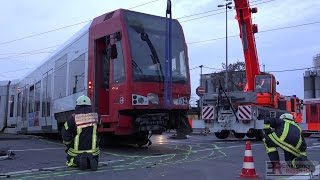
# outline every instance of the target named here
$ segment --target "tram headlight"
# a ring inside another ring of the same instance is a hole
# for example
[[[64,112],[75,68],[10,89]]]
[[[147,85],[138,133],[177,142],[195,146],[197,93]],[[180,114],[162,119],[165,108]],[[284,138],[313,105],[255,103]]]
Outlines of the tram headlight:
[[[159,98],[157,94],[152,93],[148,93],[147,96],[148,100],[153,104],[159,104],[160,102],[159,103]]]
[[[149,102],[147,97],[140,95],[136,94],[132,94],[132,105],[149,105]]]

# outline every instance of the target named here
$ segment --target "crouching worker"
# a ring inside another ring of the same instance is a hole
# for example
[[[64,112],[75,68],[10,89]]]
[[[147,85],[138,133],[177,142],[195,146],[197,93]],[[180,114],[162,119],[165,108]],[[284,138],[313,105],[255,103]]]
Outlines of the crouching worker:
[[[315,171],[315,167],[312,162],[308,160],[306,152],[307,145],[302,135],[301,128],[296,124],[292,115],[287,113],[286,113],[277,118],[269,118],[265,120],[264,125],[264,132],[265,132],[263,140],[266,148],[267,153],[272,164],[273,169],[277,169],[281,167],[280,162],[279,156],[278,152],[276,148],[279,147],[284,151],[285,160],[290,168],[308,168],[311,172]]]
[[[98,145],[97,128],[99,119],[97,113],[92,112],[91,107],[91,101],[88,96],[81,95],[76,101],[75,113],[73,114],[71,118],[66,121],[62,130],[62,136],[63,142],[67,147],[66,154],[67,152],[67,161],[66,165],[69,167],[80,167],[81,170],[89,169],[93,170],[97,170],[98,164],[98,158],[100,151]]]

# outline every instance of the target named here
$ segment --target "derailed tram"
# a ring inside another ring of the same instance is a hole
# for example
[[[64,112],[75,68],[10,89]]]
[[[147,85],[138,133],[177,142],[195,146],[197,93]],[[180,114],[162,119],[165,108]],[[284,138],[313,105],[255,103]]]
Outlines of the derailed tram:
[[[102,124],[99,129],[102,135],[102,139],[107,141],[119,138],[123,141],[141,146],[147,144],[152,133],[160,133],[169,129],[175,129],[179,132],[190,132],[187,116],[187,112],[189,108],[190,91],[190,81],[187,48],[182,28],[177,20],[171,20],[172,31],[171,36],[172,47],[171,52],[172,67],[170,69],[172,84],[170,91],[171,97],[169,105],[165,105],[167,88],[164,83],[166,77],[166,18],[120,9],[97,17],[74,36],[38,67],[21,80],[3,83],[3,97],[9,100],[2,104],[8,108],[1,119],[4,127],[12,127],[7,130],[19,133],[58,133],[66,120],[74,111],[76,100],[80,95],[88,95],[92,101],[92,108],[99,113]]]

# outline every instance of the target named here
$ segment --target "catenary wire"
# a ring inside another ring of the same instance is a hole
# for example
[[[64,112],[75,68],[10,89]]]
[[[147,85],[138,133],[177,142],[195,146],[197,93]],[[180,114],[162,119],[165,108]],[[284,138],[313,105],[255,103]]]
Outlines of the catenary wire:
[[[263,30],[257,33],[263,33],[268,32],[281,30],[286,29],[299,28],[297,27],[307,26],[311,25],[318,24],[320,23],[320,21],[314,21],[316,22],[312,22],[306,23],[293,25],[291,26],[287,26],[275,28],[264,30]],[[57,45],[48,47],[45,48],[37,49],[26,52],[19,53],[15,53],[15,55],[5,57],[1,57],[0,59],[7,58],[13,58],[11,57],[17,55],[32,54],[32,52],[36,52],[35,53],[38,51],[47,49],[59,46],[60,45]],[[202,43],[214,41],[225,39],[225,35],[224,37],[220,37],[211,39],[202,40],[198,41],[190,42],[187,43],[188,45]],[[232,36],[228,36],[228,38],[238,37],[240,35],[230,35]]]
[[[291,26],[287,26],[276,28],[269,29],[260,31],[256,34],[262,33],[274,31],[286,29],[290,29],[299,27],[311,25],[318,24],[320,23],[320,21],[316,21],[312,22],[300,24],[292,25]],[[188,45],[193,44],[194,44],[207,42],[219,40],[227,38],[224,36],[225,37],[221,37],[210,39],[205,40],[190,42],[186,44],[190,44]],[[228,36],[228,38],[238,37],[240,35],[230,35],[232,36]]]
[[[276,31],[286,29],[299,28],[297,27],[307,26],[311,25],[318,24],[320,23],[320,21],[314,21],[316,22],[311,22],[307,23],[299,24],[288,26],[281,27],[269,29],[258,32],[258,33],[262,33]],[[39,54],[39,52],[37,51],[48,49],[59,46],[60,45],[54,45],[56,46],[52,46],[44,48],[32,50],[27,52],[17,53],[14,55],[4,57],[0,57],[0,59],[7,59],[14,58],[22,56],[37,54]],[[211,39],[204,40],[191,42],[187,43],[189,45],[201,43],[210,42],[225,39],[225,35],[224,37],[220,37]],[[238,35],[230,35],[232,36],[228,36],[228,38],[232,38],[240,36]],[[49,52],[40,52],[43,53],[51,53]]]
[[[92,20],[88,20],[84,21],[61,27],[47,31],[39,33],[34,34],[27,36],[11,40],[3,42],[0,42],[0,46],[1,45],[7,44],[22,40],[34,37],[39,36],[53,32],[68,28],[82,24],[86,23],[91,21]],[[207,13],[221,10],[223,9],[215,9],[213,10],[207,11],[205,12],[192,14],[177,18],[177,19],[181,19],[189,17],[191,17],[203,14],[207,14]],[[224,13],[224,11],[222,12],[216,13],[198,17],[196,18],[190,19],[183,21],[180,22],[182,23],[191,21],[208,17]],[[127,9],[132,9],[153,3],[158,1],[160,0],[155,0],[151,1],[129,8]],[[276,0],[270,0],[255,4],[252,5],[256,5],[270,2]],[[261,1],[263,0],[258,0]],[[229,11],[231,11],[230,9]]]
[[[2,42],[0,44],[1,45],[7,44],[22,40],[38,36],[50,33],[56,31],[57,31],[68,28],[82,24],[90,22],[92,20],[87,20],[85,21],[84,21],[76,23],[70,25],[64,26],[58,28],[43,32],[34,34],[27,36],[11,40]],[[146,5],[152,3],[159,1],[160,0],[154,0],[138,5],[129,8],[127,9],[132,9]]]

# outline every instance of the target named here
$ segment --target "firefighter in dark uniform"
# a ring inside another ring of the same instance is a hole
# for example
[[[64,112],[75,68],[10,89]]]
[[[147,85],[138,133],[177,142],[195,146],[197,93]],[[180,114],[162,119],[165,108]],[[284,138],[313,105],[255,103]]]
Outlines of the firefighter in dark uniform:
[[[278,152],[276,148],[279,147],[284,151],[285,160],[290,168],[308,168],[311,172],[315,171],[315,166],[307,159],[306,148],[307,150],[307,145],[302,135],[301,128],[296,124],[292,115],[287,113],[286,113],[277,118],[269,118],[265,120],[264,125],[264,130],[265,134],[263,139],[266,149],[266,151],[272,164],[273,168],[280,168],[280,161]]]
[[[67,146],[67,161],[66,165],[69,167],[80,167],[81,170],[89,169],[93,170],[97,170],[98,164],[98,157],[100,152],[98,144],[99,144],[97,130],[99,122],[98,114],[91,111],[91,101],[88,96],[82,95],[76,101],[75,113],[72,116],[64,125],[62,132],[63,143]]]

